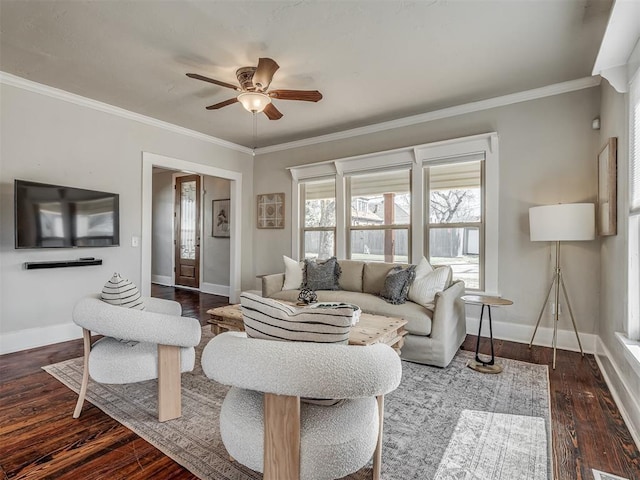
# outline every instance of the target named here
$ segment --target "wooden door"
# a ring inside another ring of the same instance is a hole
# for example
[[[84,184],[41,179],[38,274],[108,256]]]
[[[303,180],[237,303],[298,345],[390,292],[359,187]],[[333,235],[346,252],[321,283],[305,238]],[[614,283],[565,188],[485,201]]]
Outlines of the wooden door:
[[[176,178],[175,213],[175,240],[174,244],[175,256],[175,284],[192,287],[199,288],[200,226],[200,200],[201,196],[200,179],[199,175],[189,175]]]

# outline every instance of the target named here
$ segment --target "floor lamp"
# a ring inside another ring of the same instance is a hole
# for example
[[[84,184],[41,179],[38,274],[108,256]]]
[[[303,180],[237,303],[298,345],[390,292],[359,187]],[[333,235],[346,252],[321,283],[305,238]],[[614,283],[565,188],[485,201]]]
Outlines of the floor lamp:
[[[593,203],[575,203],[573,204],[561,204],[535,207],[529,208],[530,232],[531,241],[550,241],[556,243],[556,254],[555,269],[549,289],[538,318],[529,346],[531,347],[539,326],[542,317],[552,291],[555,285],[555,303],[553,341],[553,369],[555,369],[556,361],[557,333],[559,316],[560,288],[562,288],[566,304],[578,342],[581,354],[584,354],[569,301],[560,264],[560,249],[562,241],[586,241],[595,239],[595,208]]]

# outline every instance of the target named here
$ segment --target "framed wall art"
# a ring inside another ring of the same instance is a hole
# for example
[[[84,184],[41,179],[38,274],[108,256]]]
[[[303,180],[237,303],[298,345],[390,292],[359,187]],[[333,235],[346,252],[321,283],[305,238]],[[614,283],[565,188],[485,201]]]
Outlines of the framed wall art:
[[[212,200],[212,236],[219,238],[230,238],[230,199],[224,199],[220,200]]]
[[[599,153],[597,161],[598,167],[598,188],[597,211],[597,231],[600,236],[617,235],[617,195],[616,191],[617,173],[617,137],[611,137]]]
[[[261,229],[283,229],[285,225],[285,193],[272,193],[270,194],[261,194],[257,195],[257,227]]]

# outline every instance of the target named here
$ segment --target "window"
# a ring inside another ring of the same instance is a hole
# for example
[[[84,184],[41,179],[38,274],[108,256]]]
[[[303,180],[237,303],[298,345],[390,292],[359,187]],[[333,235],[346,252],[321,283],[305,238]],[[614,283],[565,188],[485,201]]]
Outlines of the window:
[[[630,138],[629,161],[629,217],[628,221],[629,249],[629,269],[628,288],[629,308],[628,335],[630,339],[640,341],[640,300],[638,294],[640,290],[640,78],[636,77],[635,81],[632,82],[630,92],[630,119],[629,128]]]
[[[468,161],[460,160],[454,160],[424,167],[425,179],[425,249],[426,255],[432,265],[448,265],[452,267],[454,279],[464,280],[468,290],[482,290],[484,286],[483,276],[484,254],[484,228],[483,161],[479,160]]]
[[[418,263],[423,255],[435,264],[451,264],[456,279],[464,279],[468,290],[499,296],[498,283],[499,259],[498,251],[499,231],[499,137],[493,132],[356,156],[291,167],[290,171],[294,183],[292,207],[292,256],[300,258],[335,256],[357,260],[405,263]],[[324,207],[327,211],[324,217],[319,213]],[[323,206],[321,199],[329,203]]]
[[[335,255],[336,219],[336,209],[335,178],[311,181],[300,184],[301,194],[304,204],[301,221],[302,227],[301,249],[302,258],[311,258],[326,259]]]
[[[348,252],[349,259],[409,263],[409,245],[411,214],[410,170],[406,169],[353,175],[349,177],[347,183],[351,198],[347,228]]]

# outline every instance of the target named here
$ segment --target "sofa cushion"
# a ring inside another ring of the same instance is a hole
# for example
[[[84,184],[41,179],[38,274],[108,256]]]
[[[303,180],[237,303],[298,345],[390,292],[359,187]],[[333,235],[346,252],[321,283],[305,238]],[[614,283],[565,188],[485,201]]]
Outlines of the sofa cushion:
[[[339,290],[338,280],[340,273],[340,267],[335,256],[329,259],[322,262],[318,262],[314,260],[304,259],[304,276],[303,285],[312,290]]]
[[[425,307],[409,301],[401,305],[396,305],[390,304],[376,295],[341,290],[337,291],[318,291],[318,302],[342,302],[357,305],[366,313],[403,318],[409,322],[404,327],[410,334],[426,336],[431,334],[433,312],[434,306],[432,305]],[[285,301],[296,302],[299,291],[292,290],[290,291],[281,291],[274,294],[272,298]]]
[[[285,290],[300,289],[302,285],[303,281],[303,274],[304,262],[299,262],[293,259],[283,255],[283,259],[285,268],[285,276],[284,283],[282,289]]]
[[[390,270],[394,268],[397,264],[377,262],[366,262],[363,269],[363,286],[362,291],[366,293],[377,295],[383,290],[386,277]]]
[[[366,262],[354,260],[338,260],[341,270],[339,281],[339,289],[356,292],[362,292],[363,286],[363,271],[365,263]]]
[[[350,307],[338,308],[298,308],[292,305],[286,305],[277,301],[246,292],[242,292],[241,297],[241,308],[246,333],[249,337],[273,340],[342,344],[348,343],[354,310]],[[297,298],[297,290],[284,290],[278,293],[295,293]]]
[[[415,265],[411,265],[403,269],[401,266],[397,266],[390,270],[385,279],[384,287],[380,293],[381,297],[388,302],[395,305],[402,304],[406,302],[408,292],[411,284],[415,276]]]

